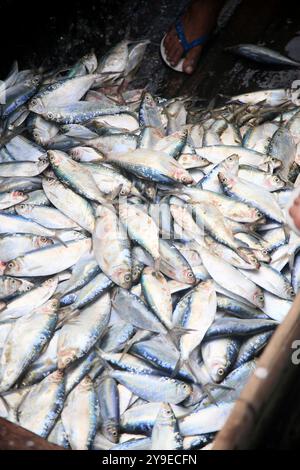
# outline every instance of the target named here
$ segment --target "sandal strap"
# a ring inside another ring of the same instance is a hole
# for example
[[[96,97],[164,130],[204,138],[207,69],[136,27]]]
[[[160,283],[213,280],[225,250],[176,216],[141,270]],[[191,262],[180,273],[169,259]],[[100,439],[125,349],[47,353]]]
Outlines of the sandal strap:
[[[186,53],[193,48],[197,46],[202,45],[208,40],[209,36],[208,34],[202,36],[190,42],[188,42],[185,35],[184,30],[183,24],[181,19],[178,19],[175,24],[175,28],[180,42],[183,47],[184,51],[184,53]]]

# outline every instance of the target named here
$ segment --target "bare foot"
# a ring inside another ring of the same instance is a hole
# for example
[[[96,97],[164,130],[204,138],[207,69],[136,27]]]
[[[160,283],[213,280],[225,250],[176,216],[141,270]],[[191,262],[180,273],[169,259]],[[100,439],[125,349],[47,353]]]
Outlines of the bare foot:
[[[217,21],[218,15],[224,3],[224,0],[191,0],[191,1],[187,9],[182,18],[183,29],[188,43],[204,35],[211,33],[215,26]],[[164,45],[168,59],[172,66],[176,66],[184,54],[184,50],[178,38],[174,24],[167,34],[164,41]],[[192,74],[195,69],[203,48],[203,45],[199,45],[190,50],[186,55],[184,60],[183,69],[185,73]]]
[[[293,206],[289,209],[289,213],[293,220],[296,227],[300,230],[300,197],[297,197],[294,201]]]

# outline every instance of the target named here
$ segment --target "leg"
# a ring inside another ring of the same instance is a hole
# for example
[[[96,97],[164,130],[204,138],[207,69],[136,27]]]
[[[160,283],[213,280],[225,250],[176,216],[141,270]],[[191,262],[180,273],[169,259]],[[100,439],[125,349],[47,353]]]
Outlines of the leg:
[[[205,34],[209,34],[215,27],[218,15],[224,3],[224,0],[191,0],[191,1],[182,19],[185,34],[188,41],[190,42]],[[168,59],[173,66],[177,65],[183,54],[183,48],[177,36],[175,26],[172,26],[170,30],[166,36],[164,44]],[[191,74],[195,68],[202,51],[203,45],[199,45],[189,51],[186,56],[183,68],[184,72]]]

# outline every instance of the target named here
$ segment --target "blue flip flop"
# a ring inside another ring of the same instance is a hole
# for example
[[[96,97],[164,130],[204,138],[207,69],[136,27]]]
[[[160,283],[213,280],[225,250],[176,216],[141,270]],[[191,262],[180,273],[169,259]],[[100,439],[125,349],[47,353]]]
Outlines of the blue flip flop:
[[[184,55],[193,48],[206,43],[210,36],[209,34],[204,35],[190,42],[188,42],[185,35],[184,30],[183,24],[181,19],[178,19],[175,24],[175,27],[178,38],[184,50]],[[161,42],[160,49],[161,55],[165,63],[171,68],[179,72],[183,72],[183,67],[184,59],[183,57],[175,67],[171,65],[167,58],[166,51],[164,45],[164,41],[166,36],[165,34]]]

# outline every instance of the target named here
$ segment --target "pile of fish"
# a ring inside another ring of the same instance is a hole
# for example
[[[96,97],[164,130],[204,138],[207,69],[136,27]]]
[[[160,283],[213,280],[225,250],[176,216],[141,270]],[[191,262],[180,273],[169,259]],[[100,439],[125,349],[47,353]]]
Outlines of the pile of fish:
[[[300,112],[292,89],[263,90],[234,97],[219,106],[199,107],[191,97],[180,97],[168,100],[134,88],[134,77],[148,43],[123,40],[99,61],[92,52],[66,71],[19,70],[16,63],[1,87],[0,210],[0,415],[57,444],[72,449],[208,449],[226,420],[247,380],[256,367],[256,359],[288,312],[300,284],[300,239],[286,224],[285,206],[299,180],[300,143]]]

